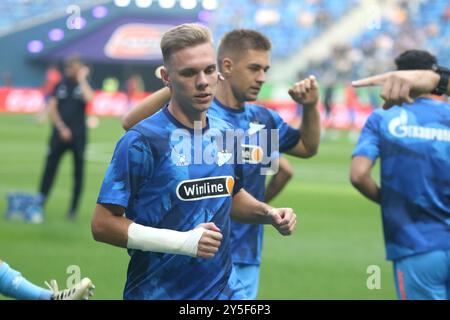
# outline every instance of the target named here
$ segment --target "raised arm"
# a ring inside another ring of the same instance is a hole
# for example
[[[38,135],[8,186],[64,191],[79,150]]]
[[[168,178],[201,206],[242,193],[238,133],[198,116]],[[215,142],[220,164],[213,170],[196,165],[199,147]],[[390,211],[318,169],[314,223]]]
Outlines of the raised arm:
[[[87,103],[91,102],[93,99],[95,94],[94,91],[87,80],[87,78],[90,72],[88,67],[84,66],[78,71],[77,77],[78,83],[80,86],[82,93],[84,101]]]
[[[294,147],[286,152],[290,154],[302,158],[308,158],[313,156],[317,153],[320,141],[320,134],[321,130],[320,119],[320,115],[318,111],[317,106],[319,99],[319,89],[317,81],[314,76],[310,76],[310,77],[301,81],[296,83],[289,91],[289,93],[293,100],[302,105],[303,105],[303,116],[301,125],[299,129],[300,133],[300,140]]]
[[[167,86],[150,95],[138,103],[130,110],[125,114],[122,120],[122,126],[126,131],[132,127],[142,120],[152,115],[161,109],[165,104],[169,102],[170,98],[170,90]]]
[[[429,70],[409,70],[407,71],[398,71],[390,72],[358,80],[352,82],[352,85],[357,88],[361,87],[378,86],[382,87],[380,95],[386,102],[383,108],[387,109],[395,105],[400,105],[404,103],[412,103],[414,99],[423,94],[429,94],[437,87],[441,77],[433,71]],[[447,87],[447,95],[450,95],[450,82]]]

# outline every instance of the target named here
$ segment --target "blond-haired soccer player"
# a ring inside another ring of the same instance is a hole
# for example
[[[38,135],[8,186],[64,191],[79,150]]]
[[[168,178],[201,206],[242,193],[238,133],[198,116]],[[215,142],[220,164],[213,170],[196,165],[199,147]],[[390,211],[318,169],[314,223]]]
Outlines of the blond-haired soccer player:
[[[300,128],[293,128],[287,125],[277,113],[254,103],[266,79],[266,74],[270,67],[271,44],[269,39],[258,31],[247,29],[236,29],[227,33],[221,40],[218,51],[218,65],[223,78],[219,83],[216,96],[207,113],[229,122],[234,128],[244,130],[248,135],[241,141],[243,165],[243,188],[258,200],[268,202],[277,196],[292,176],[293,170],[286,158],[278,152],[284,152],[303,158],[309,158],[317,152],[320,138],[320,125],[317,104],[319,96],[318,85],[314,77],[302,80],[294,85],[289,92],[295,101],[303,105],[303,120]],[[263,227],[259,225],[251,225],[233,221],[231,231],[231,244],[233,261],[239,279],[243,282],[247,296],[251,299],[257,298],[263,236]],[[123,118],[123,127],[128,129],[141,120],[159,110],[170,98],[170,89],[162,89],[143,100]],[[272,150],[270,135],[273,129],[278,130],[279,147]],[[276,172],[265,187],[266,175],[261,172],[270,165]],[[255,156],[259,151],[265,154],[273,162],[265,161],[262,157],[257,160]]]
[[[241,188],[242,182],[241,166],[236,164],[236,153],[233,149],[235,139],[227,142],[226,133],[232,127],[222,120],[206,114],[217,90],[218,76],[214,49],[209,29],[193,24],[185,24],[173,28],[164,34],[161,43],[164,62],[163,79],[171,89],[171,100],[167,107],[126,132],[117,145],[103,182],[92,222],[92,228],[95,239],[129,249],[131,257],[124,294],[124,299],[246,299],[242,285],[235,275],[231,259],[230,236],[230,213],[242,222],[271,224],[283,235],[292,234],[296,224],[296,214],[289,208],[277,209],[257,200]]]

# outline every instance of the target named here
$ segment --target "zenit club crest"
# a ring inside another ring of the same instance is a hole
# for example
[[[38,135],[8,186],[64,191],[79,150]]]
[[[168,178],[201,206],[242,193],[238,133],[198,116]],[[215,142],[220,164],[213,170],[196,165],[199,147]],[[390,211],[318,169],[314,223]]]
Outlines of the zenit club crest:
[[[221,166],[228,162],[231,158],[232,157],[232,153],[225,150],[217,153],[217,162],[218,166]]]
[[[210,198],[231,196],[234,185],[234,178],[231,176],[220,176],[218,177],[214,177],[197,179],[187,180],[180,182],[177,187],[176,193],[179,199],[185,201],[193,201]]]
[[[262,162],[263,154],[263,150],[261,147],[253,145],[247,145],[243,144],[241,145],[242,151],[242,159],[244,163],[255,164],[261,163]]]
[[[251,135],[252,135],[256,133],[265,128],[265,125],[257,122],[252,122],[250,123],[249,124],[248,134]]]

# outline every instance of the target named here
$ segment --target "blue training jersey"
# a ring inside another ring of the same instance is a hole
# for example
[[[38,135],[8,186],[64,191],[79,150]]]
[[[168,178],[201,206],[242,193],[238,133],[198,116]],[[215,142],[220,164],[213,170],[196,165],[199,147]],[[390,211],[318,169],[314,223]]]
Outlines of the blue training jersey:
[[[241,129],[247,132],[253,130],[254,135],[245,135],[245,140],[241,141],[243,165],[243,188],[258,200],[264,201],[266,175],[261,174],[261,168],[271,166],[254,155],[263,152],[267,159],[272,159],[279,156],[279,152],[283,152],[295,146],[298,142],[300,138],[299,131],[286,124],[276,112],[261,106],[246,103],[243,109],[236,109],[228,107],[222,104],[215,98],[214,101],[208,111],[209,115],[215,116],[228,122],[236,129]],[[232,259],[234,263],[259,265],[261,260],[261,254],[263,235],[263,225],[245,224],[233,221],[231,223],[231,243]],[[278,129],[279,147],[274,146],[274,149],[279,149],[271,152],[272,147],[270,131],[267,134],[267,140],[263,135],[257,136],[265,130],[272,130],[273,129]],[[260,150],[262,152],[254,152]]]
[[[101,204],[112,204],[126,208],[125,215],[136,223],[150,227],[180,231],[190,231],[200,223],[214,222],[221,231],[223,238],[219,250],[213,259],[193,258],[188,256],[132,250],[128,250],[130,257],[124,294],[124,299],[215,299],[244,298],[235,295],[236,280],[233,276],[230,249],[230,213],[233,194],[240,189],[239,169],[229,157],[223,156],[225,148],[215,141],[217,135],[222,134],[231,126],[225,122],[212,116],[207,116],[208,126],[200,132],[200,144],[196,144],[192,129],[186,128],[173,117],[166,107],[159,112],[142,121],[125,133],[117,145],[103,182],[97,202]],[[200,147],[215,161],[211,163],[197,163],[195,159],[194,147],[198,151]]]
[[[394,260],[407,256],[435,250],[450,250],[450,104],[420,97],[413,104],[403,107],[396,106],[387,111],[377,110],[368,118],[352,156],[363,156],[375,161],[379,156],[381,163],[381,204],[387,259]]]

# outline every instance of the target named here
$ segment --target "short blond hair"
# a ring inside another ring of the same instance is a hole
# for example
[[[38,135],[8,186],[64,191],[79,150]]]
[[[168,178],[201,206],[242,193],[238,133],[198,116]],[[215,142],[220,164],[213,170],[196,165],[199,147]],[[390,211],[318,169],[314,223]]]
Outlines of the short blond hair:
[[[206,27],[198,24],[189,23],[179,25],[168,30],[162,37],[160,45],[163,57],[164,63],[165,64],[169,61],[171,56],[176,52],[185,48],[191,47],[206,43],[210,43],[212,45],[213,42],[212,37],[210,30]]]

